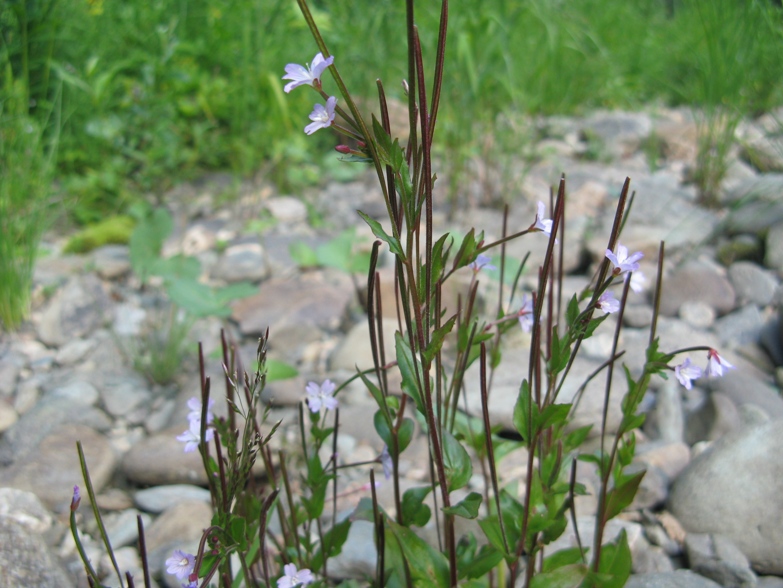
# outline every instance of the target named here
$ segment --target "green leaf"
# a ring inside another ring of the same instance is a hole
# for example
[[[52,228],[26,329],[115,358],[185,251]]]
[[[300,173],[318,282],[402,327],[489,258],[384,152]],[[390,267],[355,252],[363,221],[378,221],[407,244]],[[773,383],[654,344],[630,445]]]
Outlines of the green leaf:
[[[431,516],[431,508],[423,502],[431,490],[431,486],[411,488],[405,491],[402,498],[401,506],[403,523],[407,526],[415,525],[423,528],[428,522]]]
[[[478,521],[481,528],[490,544],[500,553],[505,557],[507,563],[511,564],[516,558],[516,556],[507,552],[504,545],[502,532],[501,531],[499,518],[495,515],[491,515]]]
[[[530,583],[530,588],[578,588],[589,573],[588,567],[584,564],[580,563],[564,566],[556,569],[550,572],[539,573],[535,575]]]
[[[609,520],[622,512],[631,503],[646,472],[641,471],[625,479],[618,485],[613,488],[607,493],[605,514],[603,519]]]
[[[523,380],[520,387],[520,391],[514,408],[513,419],[513,423],[518,432],[526,445],[530,444],[536,430],[536,424],[538,420],[538,407],[533,398],[527,380]]]
[[[489,571],[495,567],[503,558],[503,554],[491,545],[483,545],[477,554],[466,565],[460,566],[459,573],[460,579],[472,579],[481,578],[487,575]],[[466,586],[461,583],[460,586]]]
[[[234,300],[252,296],[258,293],[258,287],[248,282],[239,282],[226,286],[217,288],[213,288],[213,294],[217,302],[224,305]]]
[[[380,223],[361,211],[357,211],[360,217],[363,218],[370,227],[374,235],[389,245],[391,252],[398,256],[401,260],[405,260],[405,255],[399,240],[395,237],[387,234]]]
[[[351,518],[349,517],[334,525],[324,536],[323,541],[310,563],[310,566],[315,570],[322,570],[324,557],[329,558],[339,555],[348,536],[352,522]]]
[[[381,162],[394,168],[394,163],[392,159],[393,145],[391,137],[386,131],[374,115],[373,114],[372,119],[373,132],[375,139],[377,155]]]
[[[313,248],[301,241],[295,241],[289,245],[289,254],[294,262],[301,268],[308,268],[318,266],[318,258],[316,252]]]
[[[139,220],[131,236],[129,244],[131,264],[135,272],[143,282],[149,277],[152,264],[159,258],[164,241],[170,234],[173,228],[173,220],[168,211],[162,208],[158,208],[148,215]]]
[[[537,424],[539,429],[545,429],[551,426],[562,424],[565,424],[567,418],[572,406],[571,404],[553,404],[546,406],[540,415]]]
[[[548,556],[544,559],[542,570],[544,572],[550,572],[556,569],[567,565],[579,563],[583,561],[582,552],[577,546],[572,548],[563,549]]]
[[[380,389],[370,380],[367,377],[363,372],[359,372],[359,376],[375,400],[379,407],[384,407],[384,400],[383,395]]]
[[[416,377],[416,361],[413,356],[410,346],[403,336],[397,331],[395,334],[395,347],[398,366],[402,377],[401,387],[404,392],[413,398],[418,411],[423,415],[426,413],[422,397],[420,392],[419,383]],[[418,373],[422,373],[421,366],[419,366]]]
[[[406,416],[403,420],[398,431],[398,450],[400,454],[408,447],[411,441],[415,427],[414,421]]]
[[[448,492],[464,487],[468,482],[472,475],[472,463],[467,452],[461,443],[447,430],[443,430],[441,438],[442,442],[443,459]]]
[[[386,523],[396,538],[410,571],[412,583],[416,586],[421,586],[445,588],[449,588],[449,576],[448,563],[444,555],[421,539],[411,530],[390,520]]]
[[[194,280],[173,278],[165,281],[167,295],[176,304],[192,315],[199,317],[210,316],[229,316],[232,312],[223,302],[219,301],[210,287]]]
[[[623,529],[615,543],[607,544],[602,547],[601,557],[599,564],[599,572],[603,575],[609,575],[611,578],[604,578],[599,584],[601,588],[622,588],[626,583],[631,572],[632,566],[632,558],[625,530]]]
[[[278,381],[288,379],[295,377],[299,374],[298,370],[293,366],[281,361],[273,359],[266,359],[265,363],[266,371],[266,381],[269,382]]]
[[[201,264],[196,258],[181,255],[177,255],[170,258],[153,260],[148,267],[150,275],[155,275],[167,278],[178,278],[194,280],[198,280],[201,273]]]
[[[441,509],[446,513],[468,519],[474,519],[478,516],[478,512],[482,501],[482,496],[476,492],[471,492],[468,496],[454,506]]]
[[[440,327],[433,332],[430,342],[424,352],[425,361],[431,362],[440,350],[443,344],[445,338],[452,330],[456,320],[456,315],[453,316]]]
[[[231,538],[237,544],[239,551],[244,551],[247,549],[246,532],[246,520],[242,517],[232,515],[230,519],[228,532]]]
[[[375,429],[388,448],[393,446],[391,429],[392,424],[388,419],[388,412],[379,409],[374,415],[374,423]]]

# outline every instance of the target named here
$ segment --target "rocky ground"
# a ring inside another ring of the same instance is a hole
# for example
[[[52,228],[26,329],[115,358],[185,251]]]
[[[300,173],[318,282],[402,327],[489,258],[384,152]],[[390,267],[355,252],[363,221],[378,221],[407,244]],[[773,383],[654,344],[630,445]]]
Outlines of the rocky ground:
[[[499,236],[502,218],[497,202],[512,204],[509,226],[518,231],[532,224],[536,200],[547,200],[550,188],[565,171],[569,196],[565,258],[567,288],[579,289],[604,251],[616,199],[626,175],[638,196],[621,242],[645,253],[642,270],[653,277],[659,241],[667,243],[667,265],[659,333],[663,350],[698,344],[716,347],[737,368],[721,379],[700,379],[689,392],[670,379],[654,381],[644,404],[649,419],[637,439],[637,460],[648,472],[633,506],[609,526],[610,534],[626,529],[634,555],[633,587],[783,586],[783,399],[780,394],[783,348],[779,310],[783,297],[783,144],[769,118],[743,123],[716,209],[699,206],[692,178],[696,151],[696,127],[687,111],[596,113],[585,118],[553,118],[527,122],[537,141],[524,149],[532,155],[500,173],[489,164],[474,163],[454,215],[442,204],[436,212],[436,231],[484,229],[489,239]],[[144,335],[166,323],[160,289],[143,287],[131,272],[128,248],[109,245],[83,256],[61,254],[64,238],[52,234],[45,242],[51,254],[39,260],[36,270],[33,318],[18,333],[0,335],[0,586],[56,587],[85,585],[66,523],[72,485],[82,483],[74,443],[81,439],[120,567],[138,574],[136,515],[142,515],[151,564],[160,585],[179,587],[174,577],[161,574],[162,563],[174,548],[192,549],[211,516],[199,458],[174,438],[186,429],[187,400],[199,391],[194,345],[172,385],[156,385],[132,367]],[[291,244],[323,245],[345,228],[356,227],[360,243],[369,244],[373,237],[354,212],[357,208],[380,218],[385,211],[371,175],[346,183],[331,183],[298,199],[279,194],[262,180],[241,185],[237,198],[220,204],[227,180],[220,175],[178,188],[165,199],[176,225],[165,254],[185,253],[199,258],[207,281],[218,284],[249,280],[258,284],[258,294],[234,304],[231,320],[203,319],[195,323],[190,340],[203,342],[212,380],[222,381],[217,351],[221,326],[238,342],[245,362],[252,361],[258,336],[270,327],[270,356],[297,366],[300,376],[269,384],[263,398],[272,405],[271,420],[283,419],[278,445],[295,446],[297,409],[309,379],[342,381],[369,363],[366,327],[353,278],[337,269],[298,269],[289,252]],[[373,402],[361,386],[351,386],[342,393],[339,453],[346,463],[374,460],[383,446],[372,426]],[[508,424],[530,341],[520,332],[512,335],[493,381],[491,417]],[[652,313],[649,290],[630,299],[621,342],[630,368],[640,367]],[[356,523],[341,556],[329,570],[358,579],[374,568],[371,528]],[[573,370],[570,392],[610,354],[611,328],[589,340]],[[421,438],[402,455],[403,488],[426,480],[426,443]],[[367,466],[345,472],[340,506],[344,511],[366,494]],[[103,574],[111,569],[84,505],[79,515],[90,557]],[[601,423],[602,384],[587,390],[576,419],[581,423]],[[509,256],[520,260],[529,249],[535,264],[541,259],[546,239],[532,235],[507,247]],[[588,495],[578,506],[581,535],[589,534],[596,500]],[[504,480],[524,477],[523,461],[513,454],[500,465]],[[484,271],[482,292],[491,301],[498,284]],[[396,322],[389,302],[386,341],[392,338]],[[620,393],[610,409],[609,428],[617,423]],[[594,474],[584,467],[579,476],[594,491]],[[467,269],[455,281],[459,289],[471,278]],[[392,489],[380,487],[381,500],[389,504]],[[469,489],[483,489],[483,478],[475,475]],[[467,410],[475,410],[479,399],[469,393]],[[571,529],[557,543],[573,546]],[[442,180],[437,202],[446,200]]]

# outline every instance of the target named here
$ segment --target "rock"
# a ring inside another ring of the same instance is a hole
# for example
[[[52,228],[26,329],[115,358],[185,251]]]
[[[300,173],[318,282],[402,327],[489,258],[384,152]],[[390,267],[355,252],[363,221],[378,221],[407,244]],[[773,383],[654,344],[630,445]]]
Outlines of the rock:
[[[709,328],[714,324],[716,313],[714,309],[705,302],[693,300],[683,302],[679,309],[679,316],[690,325],[697,328]]]
[[[357,520],[352,522],[346,541],[339,555],[329,559],[329,574],[333,577],[343,579],[363,579],[374,576],[376,572],[377,550],[375,543],[375,527],[373,523],[361,520]]]
[[[783,578],[775,576],[764,576],[758,578],[757,588],[783,588]]]
[[[34,493],[14,488],[0,488],[0,519],[8,518],[36,533],[45,533],[52,527],[53,521],[51,514]]]
[[[243,282],[258,282],[267,277],[269,273],[263,249],[259,243],[240,243],[229,247],[223,252],[211,273],[212,278],[230,283]]]
[[[60,347],[73,338],[83,337],[99,327],[104,319],[104,313],[109,303],[99,279],[92,274],[81,276],[75,276],[69,279],[64,288],[57,292],[38,320],[37,328],[39,339],[49,346]]]
[[[183,501],[163,512],[145,531],[145,537],[150,561],[157,561],[163,553],[170,550],[173,543],[182,547],[176,547],[184,550],[186,544],[197,543],[202,538],[203,530],[209,527],[212,517],[212,508],[208,503],[198,500],[196,501]],[[170,551],[165,557],[171,556]]]
[[[367,321],[363,320],[352,327],[336,348],[330,359],[330,367],[334,370],[344,369],[355,372],[357,365],[362,371],[373,367],[372,348],[370,344],[369,331]],[[388,361],[388,354],[393,352],[395,336],[398,326],[397,319],[384,318],[382,322],[383,326],[383,339]]]
[[[134,501],[138,507],[148,512],[155,513],[159,513],[170,508],[183,501],[196,501],[200,500],[207,503],[211,503],[211,496],[209,491],[205,488],[187,484],[175,484],[173,485],[157,486],[137,491],[134,495]]]
[[[759,341],[763,324],[763,319],[759,311],[757,306],[751,304],[745,306],[738,310],[722,317],[717,320],[715,325],[715,329],[721,341],[724,345],[731,344],[737,346],[742,346]]]
[[[104,436],[83,425],[67,424],[59,427],[43,439],[35,452],[23,460],[19,460],[9,467],[0,470],[0,484],[5,485],[35,493],[50,509],[61,512],[67,508],[72,497],[72,489],[74,485],[82,485],[82,475],[75,443],[81,441],[93,486],[97,492],[106,485],[113,473],[116,459]]]
[[[678,570],[673,572],[666,572],[647,574],[631,575],[624,588],[720,588],[720,584],[688,570]]]
[[[10,517],[0,516],[0,543],[3,547],[0,551],[0,577],[4,586],[13,587],[57,588],[72,588],[73,584],[67,573],[62,567],[56,556],[52,553],[43,536]]]
[[[86,354],[90,352],[96,345],[96,341],[92,339],[72,339],[59,349],[55,357],[55,362],[62,366],[70,366],[75,364],[84,358]]]
[[[752,233],[762,237],[766,235],[771,227],[783,222],[783,200],[774,201],[754,200],[731,211],[726,218],[723,225],[726,232],[731,235],[735,234]],[[783,189],[783,182],[775,189],[779,190],[776,198],[780,198],[780,194]]]
[[[114,417],[128,416],[138,407],[148,403],[151,397],[151,392],[148,387],[146,380],[136,373],[130,372],[120,375],[106,374],[102,377],[101,398],[106,410]]]
[[[104,522],[107,533],[111,541],[112,547],[122,547],[136,542],[138,538],[138,524],[137,517],[141,515],[142,523],[145,529],[149,528],[153,518],[133,508],[116,513],[111,513],[104,516]]]
[[[755,235],[751,234],[740,234],[729,239],[720,241],[716,257],[719,262],[724,266],[728,266],[737,261],[749,261],[760,262],[763,257],[763,248],[761,240]]]
[[[776,366],[783,366],[783,323],[781,320],[781,312],[779,309],[776,314],[768,320],[762,329],[760,335],[760,344],[765,349]]]
[[[117,335],[126,337],[137,336],[142,332],[142,328],[147,315],[146,311],[131,304],[118,304],[114,309],[113,330]]]
[[[649,422],[645,424],[645,431],[651,433],[660,440],[673,443],[684,441],[685,417],[683,403],[679,385],[672,378],[661,385],[656,394],[656,406]]]
[[[143,573],[141,561],[138,552],[135,547],[121,547],[115,548],[114,542],[112,544],[114,556],[114,561],[110,558],[108,554],[102,554],[98,562],[97,570],[102,582],[106,582],[109,586],[117,578],[114,566],[116,564],[124,578],[126,573],[130,573],[133,578],[140,583],[143,581]]]
[[[201,458],[198,452],[184,453],[184,444],[175,438],[188,427],[185,423],[180,426],[168,429],[144,439],[132,447],[124,457],[122,464],[122,470],[126,477],[134,483],[154,486],[168,484],[188,484],[195,483],[206,484],[206,476]]]
[[[728,395],[720,392],[713,392],[699,410],[688,416],[686,441],[691,444],[701,441],[718,439],[727,433],[740,427],[742,422],[739,410],[736,405]]]
[[[714,580],[722,586],[729,588],[751,588],[756,586],[757,582],[756,576],[751,569],[747,558],[729,539],[721,535],[690,533],[685,538],[685,548],[690,568],[697,573]]]
[[[621,159],[629,157],[639,150],[641,143],[652,133],[653,125],[649,115],[645,113],[613,111],[599,111],[592,114],[584,121],[583,134],[589,137],[594,137],[601,141],[604,148],[615,159]]]
[[[107,280],[114,280],[123,276],[129,272],[131,267],[129,247],[124,245],[106,245],[92,251],[92,259],[95,269],[100,276]]]
[[[0,433],[2,433],[15,424],[18,420],[19,416],[14,408],[4,399],[0,398]]]
[[[642,525],[615,517],[607,523],[604,529],[603,542],[607,543],[616,540],[621,531],[625,530],[628,542],[633,558],[641,551],[646,549],[650,546],[644,538]],[[557,539],[548,545],[547,552],[551,554],[563,549],[577,547],[576,535],[573,530],[573,524],[569,517],[568,525],[564,533]],[[590,545],[595,532],[595,518],[591,516],[577,516],[577,523],[581,540],[586,544]]]
[[[761,306],[766,306],[772,302],[778,287],[778,282],[770,272],[764,270],[754,263],[745,261],[739,261],[731,265],[728,270],[728,275],[740,302],[749,302]]]
[[[95,404],[99,399],[100,395],[96,388],[89,382],[77,379],[74,379],[46,393],[44,399],[47,400],[51,398],[63,399],[78,405],[91,406]]]
[[[741,149],[741,156],[757,169],[763,172],[783,172],[783,138],[780,134],[780,122],[776,120],[771,121],[766,124],[762,120],[750,122],[743,121],[739,124],[737,130],[737,136]]]
[[[739,370],[731,370],[722,377],[709,380],[711,389],[725,394],[739,407],[749,404],[757,406],[763,410],[770,418],[777,419],[783,418],[783,399],[774,387],[746,372]]]
[[[675,482],[670,492],[669,505],[671,511],[689,532],[721,534],[731,539],[750,561],[758,573],[783,574],[783,529],[779,523],[783,515],[783,505],[779,499],[779,483],[783,475],[783,454],[779,451],[783,443],[783,430],[780,421],[772,421],[761,425],[737,431],[720,439],[691,463]]]
[[[274,218],[279,221],[285,223],[290,223],[303,222],[307,220],[307,207],[301,200],[293,197],[285,196],[271,198],[264,203],[266,207]]]
[[[769,268],[777,271],[779,275],[783,275],[783,221],[771,227],[768,232],[766,238],[764,264]]]
[[[14,393],[18,377],[24,362],[23,358],[16,354],[9,353],[4,355],[0,356],[0,397],[10,397]]]
[[[677,269],[663,281],[661,301],[661,312],[668,316],[676,316],[681,306],[685,303],[691,301],[699,301],[708,305],[719,314],[724,314],[732,310],[735,305],[735,293],[729,281],[721,272],[718,266],[700,261],[690,261]]]
[[[683,442],[669,442],[658,441],[637,445],[635,460],[656,468],[663,472],[669,481],[674,480],[690,462],[691,455],[689,446]]]
[[[674,571],[674,566],[671,560],[666,554],[662,548],[655,546],[651,546],[638,552],[632,563],[632,571],[636,574],[648,574]]]
[[[665,503],[668,493],[669,478],[662,470],[657,467],[636,462],[630,465],[626,470],[629,474],[639,471],[646,471],[636,494],[629,508],[630,510],[650,509],[654,509]]]

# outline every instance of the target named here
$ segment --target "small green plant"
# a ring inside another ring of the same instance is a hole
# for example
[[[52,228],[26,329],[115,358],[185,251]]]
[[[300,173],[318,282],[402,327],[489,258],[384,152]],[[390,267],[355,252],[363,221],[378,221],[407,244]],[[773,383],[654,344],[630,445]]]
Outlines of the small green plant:
[[[315,248],[311,247],[305,243],[299,242],[292,243],[289,247],[289,252],[295,263],[302,268],[319,267],[331,267],[352,274],[364,274],[369,267],[371,252],[359,250],[360,241],[357,236],[355,226],[342,231],[339,235],[328,242]]]
[[[107,244],[127,244],[130,240],[136,222],[131,216],[118,215],[103,220],[95,224],[85,227],[69,238],[63,250],[66,253],[86,253]]]
[[[193,349],[188,349],[188,336],[194,323],[194,319],[171,303],[168,309],[161,310],[149,319],[137,342],[130,342],[130,352],[135,369],[146,376],[150,381],[163,385],[170,383],[181,373],[185,359],[192,354]]]

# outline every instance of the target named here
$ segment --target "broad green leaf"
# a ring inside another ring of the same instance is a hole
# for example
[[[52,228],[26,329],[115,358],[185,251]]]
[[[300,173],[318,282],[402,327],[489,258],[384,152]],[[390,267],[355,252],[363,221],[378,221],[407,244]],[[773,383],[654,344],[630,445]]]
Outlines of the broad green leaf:
[[[265,363],[266,369],[266,381],[269,382],[278,381],[288,379],[295,377],[299,374],[298,370],[293,366],[281,361],[273,359],[266,359]]]
[[[398,366],[401,373],[402,379],[401,387],[404,392],[413,398],[418,411],[423,415],[426,413],[417,378],[415,367],[417,363],[413,356],[410,346],[403,336],[398,332],[395,333],[395,347]],[[421,366],[419,366],[418,373],[422,373]]]
[[[606,501],[606,507],[604,516],[605,520],[609,520],[621,513],[623,509],[630,505],[646,472],[642,471],[624,480],[618,485],[608,491]]]
[[[485,577],[489,571],[499,564],[503,557],[503,553],[491,545],[483,545],[479,551],[467,565],[460,566],[459,573],[460,579],[473,579]],[[460,586],[466,586],[461,583]]]
[[[448,492],[464,487],[468,482],[472,475],[472,463],[467,452],[461,443],[447,430],[443,430],[441,438],[442,442],[443,459]]]
[[[310,563],[311,567],[315,570],[322,570],[324,557],[328,558],[336,556],[341,553],[342,547],[347,539],[350,529],[352,521],[350,517],[336,524],[325,534],[322,542]]]
[[[550,572],[558,568],[568,565],[579,563],[583,560],[581,550],[577,547],[563,549],[545,557],[542,570],[544,572]]]
[[[560,567],[550,572],[545,572],[536,574],[530,583],[530,588],[579,588],[579,587],[588,574],[588,567],[584,564],[579,563]]]
[[[420,527],[424,527],[430,519],[431,513],[431,508],[423,502],[431,490],[431,486],[410,488],[404,492],[401,503],[403,523],[407,526],[415,525]]]
[[[538,420],[538,407],[533,398],[527,380],[523,380],[514,410],[513,415],[513,422],[515,427],[526,445],[529,445],[536,430],[536,424]]]
[[[468,519],[474,519],[478,516],[478,512],[482,501],[482,497],[479,493],[471,492],[468,496],[454,506],[442,509],[445,513]]]
[[[565,424],[568,415],[572,407],[572,404],[552,404],[545,407],[541,413],[538,420],[538,428],[543,429],[553,426]]]
[[[449,576],[448,563],[444,555],[421,539],[411,530],[390,520],[386,522],[397,540],[410,571],[412,581],[415,586],[438,588],[449,588]]]
[[[165,281],[166,291],[172,301],[190,314],[198,317],[211,316],[229,316],[232,312],[223,302],[218,300],[212,288],[199,282],[191,280],[174,278]]]
[[[247,549],[246,530],[246,522],[244,518],[239,516],[231,515],[229,525],[229,534],[234,542],[237,544],[240,551],[244,551]]]
[[[431,362],[440,350],[443,344],[445,338],[452,330],[456,320],[456,315],[453,316],[440,327],[434,331],[429,344],[424,352],[424,357],[427,362]]]
[[[380,223],[361,211],[357,211],[360,217],[362,217],[370,227],[374,235],[388,244],[391,251],[393,253],[403,260],[405,259],[405,255],[399,240],[395,237],[386,233]]]
[[[194,280],[198,280],[201,273],[201,263],[195,258],[181,255],[177,255],[170,258],[163,259],[159,258],[153,261],[149,266],[149,274],[160,276],[167,279],[174,278],[178,278]]]
[[[406,416],[403,420],[398,431],[398,451],[401,453],[408,447],[411,441],[415,427],[414,421]]]
[[[374,421],[375,430],[384,442],[388,448],[393,446],[391,428],[392,424],[388,419],[388,413],[380,409],[375,412],[373,421]]]
[[[504,545],[502,533],[498,516],[493,515],[479,520],[479,525],[490,543],[506,560],[510,565],[516,558],[516,556],[507,552]]]
[[[604,545],[602,549],[599,565],[599,571],[602,576],[607,574],[610,578],[603,578],[599,584],[600,588],[621,588],[625,586],[632,569],[632,558],[625,531],[623,528],[616,542]]]
[[[158,208],[148,215],[140,219],[131,235],[129,244],[131,264],[135,272],[143,282],[149,277],[151,266],[159,259],[164,241],[170,234],[173,228],[173,220],[168,211],[162,208]]]
[[[248,282],[239,282],[222,287],[213,288],[214,297],[218,303],[227,304],[234,300],[252,296],[258,293],[258,287]]]
[[[312,247],[300,241],[295,241],[289,245],[289,254],[294,262],[301,268],[317,267],[319,263],[316,252]]]

